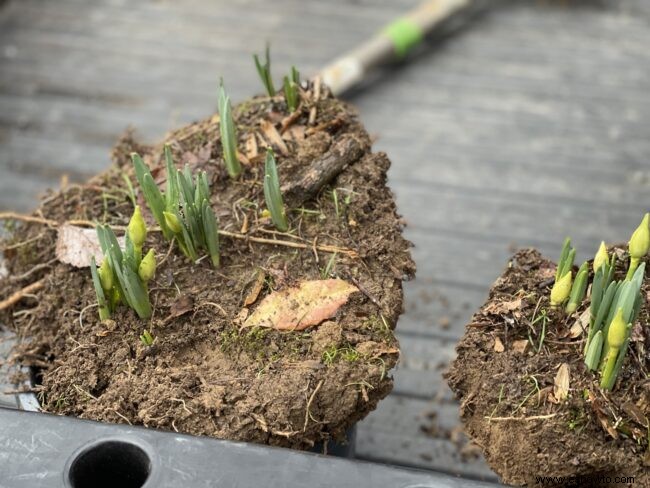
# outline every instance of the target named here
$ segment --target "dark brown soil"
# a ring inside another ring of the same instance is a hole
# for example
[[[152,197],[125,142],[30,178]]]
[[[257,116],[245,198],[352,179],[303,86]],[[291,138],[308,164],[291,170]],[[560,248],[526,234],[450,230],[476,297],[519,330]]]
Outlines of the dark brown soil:
[[[457,348],[458,355],[447,374],[448,383],[461,401],[461,415],[466,431],[482,449],[491,468],[509,485],[554,486],[537,481],[536,476],[610,476],[614,486],[614,477],[634,477],[634,487],[650,487],[649,467],[650,457],[647,420],[650,416],[650,381],[649,376],[650,312],[647,302],[643,305],[626,360],[614,390],[604,393],[598,386],[598,377],[586,370],[583,361],[584,333],[576,337],[569,331],[589,303],[586,299],[575,316],[569,317],[549,306],[548,297],[556,266],[534,250],[523,250],[514,255],[503,275],[493,285],[488,300],[474,316]],[[558,402],[553,391],[555,375],[564,362],[570,367],[570,387],[568,400]],[[531,320],[543,310],[548,312],[547,334],[539,353],[541,320],[533,325]],[[599,486],[596,482],[583,480],[570,486]],[[624,250],[616,249],[621,261],[625,260]],[[650,290],[650,284],[644,284],[644,297]],[[622,267],[617,272],[624,276]]]
[[[283,98],[257,97],[234,108],[241,152],[249,157],[242,177],[235,182],[228,178],[223,164],[217,116],[171,133],[165,140],[172,145],[176,163],[206,170],[212,187],[212,203],[223,230],[253,238],[279,239],[306,245],[305,249],[266,244],[239,238],[221,237],[222,266],[214,270],[206,259],[195,265],[164,241],[159,233],[150,232],[144,248],[155,247],[160,265],[150,289],[154,316],[145,322],[124,306],[105,324],[98,320],[89,268],[77,269],[54,260],[56,226],[69,220],[88,220],[126,226],[133,208],[125,193],[124,172],[135,182],[128,154],[138,151],[163,183],[161,146],[141,146],[128,133],[113,151],[114,166],[84,185],[72,185],[46,196],[35,215],[56,223],[7,222],[13,233],[3,244],[10,275],[0,283],[3,298],[42,278],[44,287],[1,314],[0,319],[25,339],[15,354],[20,362],[40,368],[40,397],[44,411],[109,422],[130,423],[194,434],[307,449],[317,442],[344,438],[345,430],[368,413],[393,387],[389,373],[398,360],[399,347],[392,330],[402,310],[402,281],[413,276],[415,269],[390,190],[386,187],[386,171],[391,163],[383,153],[370,153],[370,139],[350,107],[328,96],[316,97],[312,88],[305,93],[299,114],[288,119]],[[282,332],[266,328],[240,329],[236,319],[260,269],[264,274],[264,288],[250,310],[267,294],[309,279],[322,279],[332,255],[313,246],[331,245],[354,251],[357,256],[337,252],[330,275],[353,282],[360,289],[332,320],[301,332]],[[281,181],[288,188],[317,161],[347,159],[349,164],[314,196],[306,199],[298,190],[289,196],[292,235],[275,233],[270,222],[260,217],[263,207],[263,142],[269,138],[260,121],[265,120],[282,133],[288,151],[274,144]],[[149,328],[157,340],[147,349],[137,337]],[[259,145],[259,156],[253,156],[252,139]],[[331,192],[337,188],[338,209]],[[317,117],[308,122],[313,109]]]

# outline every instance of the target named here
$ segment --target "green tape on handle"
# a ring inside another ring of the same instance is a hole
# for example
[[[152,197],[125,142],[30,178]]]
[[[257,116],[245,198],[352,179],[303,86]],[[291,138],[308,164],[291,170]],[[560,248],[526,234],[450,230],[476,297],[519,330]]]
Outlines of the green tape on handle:
[[[409,51],[420,43],[424,39],[424,34],[422,30],[416,23],[409,19],[405,18],[401,18],[386,26],[383,32],[392,42],[396,55],[401,58],[407,55]]]

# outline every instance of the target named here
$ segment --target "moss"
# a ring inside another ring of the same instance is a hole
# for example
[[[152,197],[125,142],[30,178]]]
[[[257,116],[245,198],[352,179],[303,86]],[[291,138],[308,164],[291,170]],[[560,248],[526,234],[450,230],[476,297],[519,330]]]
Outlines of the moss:
[[[255,327],[246,331],[240,331],[234,328],[224,330],[220,335],[220,347],[223,352],[246,352],[257,357],[260,351],[266,344],[266,339],[271,329],[260,327]]]
[[[392,331],[390,327],[386,318],[383,315],[379,314],[378,315],[374,315],[366,319],[363,323],[363,327],[369,330],[374,332],[376,337],[384,342],[388,342],[392,341],[393,335]]]
[[[337,360],[352,362],[356,362],[362,358],[361,354],[354,348],[350,345],[346,345],[340,348],[335,345],[332,345],[323,352],[321,359],[324,364],[329,366]]]

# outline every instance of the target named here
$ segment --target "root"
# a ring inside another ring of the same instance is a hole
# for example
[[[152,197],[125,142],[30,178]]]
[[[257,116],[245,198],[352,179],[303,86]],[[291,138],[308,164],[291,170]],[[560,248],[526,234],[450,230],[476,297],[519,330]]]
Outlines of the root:
[[[316,387],[312,393],[308,401],[306,408],[305,416],[305,420],[303,428],[303,432],[306,432],[307,426],[310,418],[318,423],[311,415],[310,408],[316,395],[322,386],[325,380],[320,380]]]
[[[36,236],[27,240],[9,245],[0,249],[0,251],[5,252],[11,250],[17,249],[24,246],[28,245],[41,239],[45,234],[43,233],[44,232],[40,233]]]
[[[44,287],[45,279],[42,279],[33,283],[15,292],[10,296],[6,299],[0,302],[0,311],[4,310],[11,307],[18,302],[24,297]]]
[[[15,220],[32,223],[37,223],[47,225],[50,227],[55,227],[59,224],[55,221],[43,218],[27,215],[20,214],[15,212],[0,212],[0,220]]]
[[[9,283],[13,283],[24,280],[33,274],[39,271],[50,267],[58,260],[53,259],[47,262],[39,264],[33,267],[21,275],[13,276],[9,279]]]
[[[303,243],[286,241],[256,237],[236,233],[223,230],[218,230],[219,235],[241,240],[263,244],[267,244],[302,249],[309,249],[313,246]],[[18,220],[22,221],[43,224],[55,228],[62,225],[55,221],[48,219],[19,214],[14,212],[0,212],[0,220]],[[358,253],[354,250],[325,245],[320,245],[315,248],[322,252],[343,254],[353,258],[358,257]],[[88,220],[70,220],[63,223],[66,224],[87,227],[95,227],[96,223]],[[125,230],[126,226],[110,226],[116,229]],[[160,231],[160,228],[152,228],[148,231]]]

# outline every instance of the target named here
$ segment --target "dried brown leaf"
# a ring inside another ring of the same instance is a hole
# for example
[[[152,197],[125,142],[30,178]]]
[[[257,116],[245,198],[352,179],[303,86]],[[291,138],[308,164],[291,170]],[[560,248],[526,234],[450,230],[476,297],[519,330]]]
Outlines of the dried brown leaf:
[[[494,351],[498,353],[500,353],[504,352],[505,349],[503,344],[500,338],[496,336],[494,346]]]
[[[194,310],[194,300],[191,296],[187,295],[182,295],[171,304],[169,315],[161,322],[165,325],[169,323],[174,319],[185,314]]]
[[[254,133],[250,133],[246,139],[244,149],[246,157],[251,160],[257,157],[259,153],[256,138]]]
[[[338,279],[303,281],[299,286],[272,293],[263,299],[259,306],[244,322],[244,326],[259,326],[275,328],[281,330],[303,330],[310,326],[319,324],[334,315],[342,305],[346,303],[351,294],[358,291],[357,287],[343,280]]]
[[[511,312],[516,311],[521,309],[523,303],[522,299],[516,299],[508,301],[494,301],[488,304],[483,310],[484,313],[494,315],[500,315]]]
[[[554,385],[553,392],[555,399],[559,402],[565,401],[568,397],[570,385],[570,369],[568,363],[563,363],[558,370],[554,380]]]
[[[622,409],[630,418],[641,426],[645,428],[649,428],[649,422],[648,418],[640,408],[634,403],[629,400],[622,405]]]
[[[583,334],[584,332],[588,330],[590,319],[590,310],[588,309],[582,313],[574,323],[568,332],[567,336],[571,338],[577,338]]]
[[[94,256],[98,266],[103,262],[103,255],[95,229],[90,229],[64,224],[58,230],[55,253],[57,259],[62,262],[80,268],[89,267],[90,263],[91,257]],[[117,239],[121,247],[124,246],[124,236]]]
[[[279,150],[281,154],[286,155],[289,153],[288,149],[284,141],[275,127],[272,123],[266,120],[261,120],[260,123],[261,129],[265,137],[270,144],[274,146]]]
[[[592,405],[592,408],[601,426],[612,438],[617,439],[619,435],[617,431],[613,426],[610,420],[604,410],[602,406],[602,402],[589,390],[588,395]]]
[[[246,306],[252,305],[257,299],[263,287],[265,281],[266,275],[262,269],[258,269],[255,276],[254,280],[244,300],[243,305]]]

